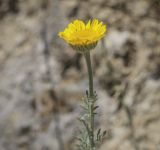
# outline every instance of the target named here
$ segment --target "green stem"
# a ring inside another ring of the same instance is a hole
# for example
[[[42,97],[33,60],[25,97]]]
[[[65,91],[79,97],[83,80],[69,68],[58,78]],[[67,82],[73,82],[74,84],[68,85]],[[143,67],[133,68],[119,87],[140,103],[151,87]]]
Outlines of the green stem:
[[[90,132],[89,136],[90,142],[91,146],[90,144],[91,150],[93,150],[94,146],[95,148],[94,137],[94,96],[93,81],[93,75],[91,61],[90,56],[90,52],[87,52],[83,55],[85,55],[86,62],[88,71],[89,87],[89,101],[90,105],[89,110],[89,122]]]
[[[92,68],[90,56],[90,52],[87,52],[83,55],[85,55],[85,57],[87,65],[88,72],[89,86],[89,93],[90,97],[93,97],[94,96],[93,83],[93,77]]]

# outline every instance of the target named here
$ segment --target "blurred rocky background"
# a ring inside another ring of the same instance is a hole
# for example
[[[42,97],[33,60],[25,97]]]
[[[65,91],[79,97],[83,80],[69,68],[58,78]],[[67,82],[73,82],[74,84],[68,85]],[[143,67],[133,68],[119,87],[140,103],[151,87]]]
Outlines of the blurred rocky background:
[[[98,105],[100,106],[96,121],[96,128],[107,129],[107,136],[99,150],[160,150],[160,0],[0,0],[0,150],[76,150],[75,143],[75,136],[78,132],[80,125],[76,118],[83,113],[79,105],[81,104],[81,98],[88,86],[87,73],[85,64],[82,55],[75,53],[68,45],[58,38],[57,33],[62,30],[68,23],[74,19],[80,19],[87,20],[91,18],[97,18],[103,21],[107,24],[107,32],[106,36],[98,45],[92,53],[92,59],[94,67],[94,84],[99,98]]]

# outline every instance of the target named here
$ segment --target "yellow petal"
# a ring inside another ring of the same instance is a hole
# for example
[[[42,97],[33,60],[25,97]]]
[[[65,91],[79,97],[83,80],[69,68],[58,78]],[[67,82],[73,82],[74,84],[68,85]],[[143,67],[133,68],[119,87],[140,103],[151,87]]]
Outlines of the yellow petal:
[[[91,20],[93,21],[89,20],[86,24],[84,22],[80,20],[76,20],[70,23],[64,31],[59,33],[58,35],[62,38],[68,43],[72,45],[84,46],[90,44],[97,42],[103,37],[106,31],[106,26],[102,23],[104,22],[100,22],[96,19]]]

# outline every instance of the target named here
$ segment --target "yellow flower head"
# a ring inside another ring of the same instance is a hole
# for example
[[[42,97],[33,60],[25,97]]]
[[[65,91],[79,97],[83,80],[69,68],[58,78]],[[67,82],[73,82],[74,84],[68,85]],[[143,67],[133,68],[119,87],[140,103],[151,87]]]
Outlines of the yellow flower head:
[[[58,35],[62,38],[76,50],[82,52],[84,52],[92,49],[96,46],[98,41],[103,37],[106,31],[106,25],[103,24],[103,22],[99,22],[97,19],[93,19],[92,21],[89,20],[87,24],[80,20],[76,20],[70,23],[68,26],[64,31],[59,33]]]

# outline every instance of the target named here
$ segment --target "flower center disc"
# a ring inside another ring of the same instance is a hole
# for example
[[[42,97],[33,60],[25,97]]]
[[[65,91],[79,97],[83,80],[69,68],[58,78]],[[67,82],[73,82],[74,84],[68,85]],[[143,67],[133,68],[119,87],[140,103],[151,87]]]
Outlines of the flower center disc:
[[[80,31],[75,33],[76,38],[77,37],[86,38],[93,36],[94,36],[94,32],[90,30],[83,30],[85,31]]]

